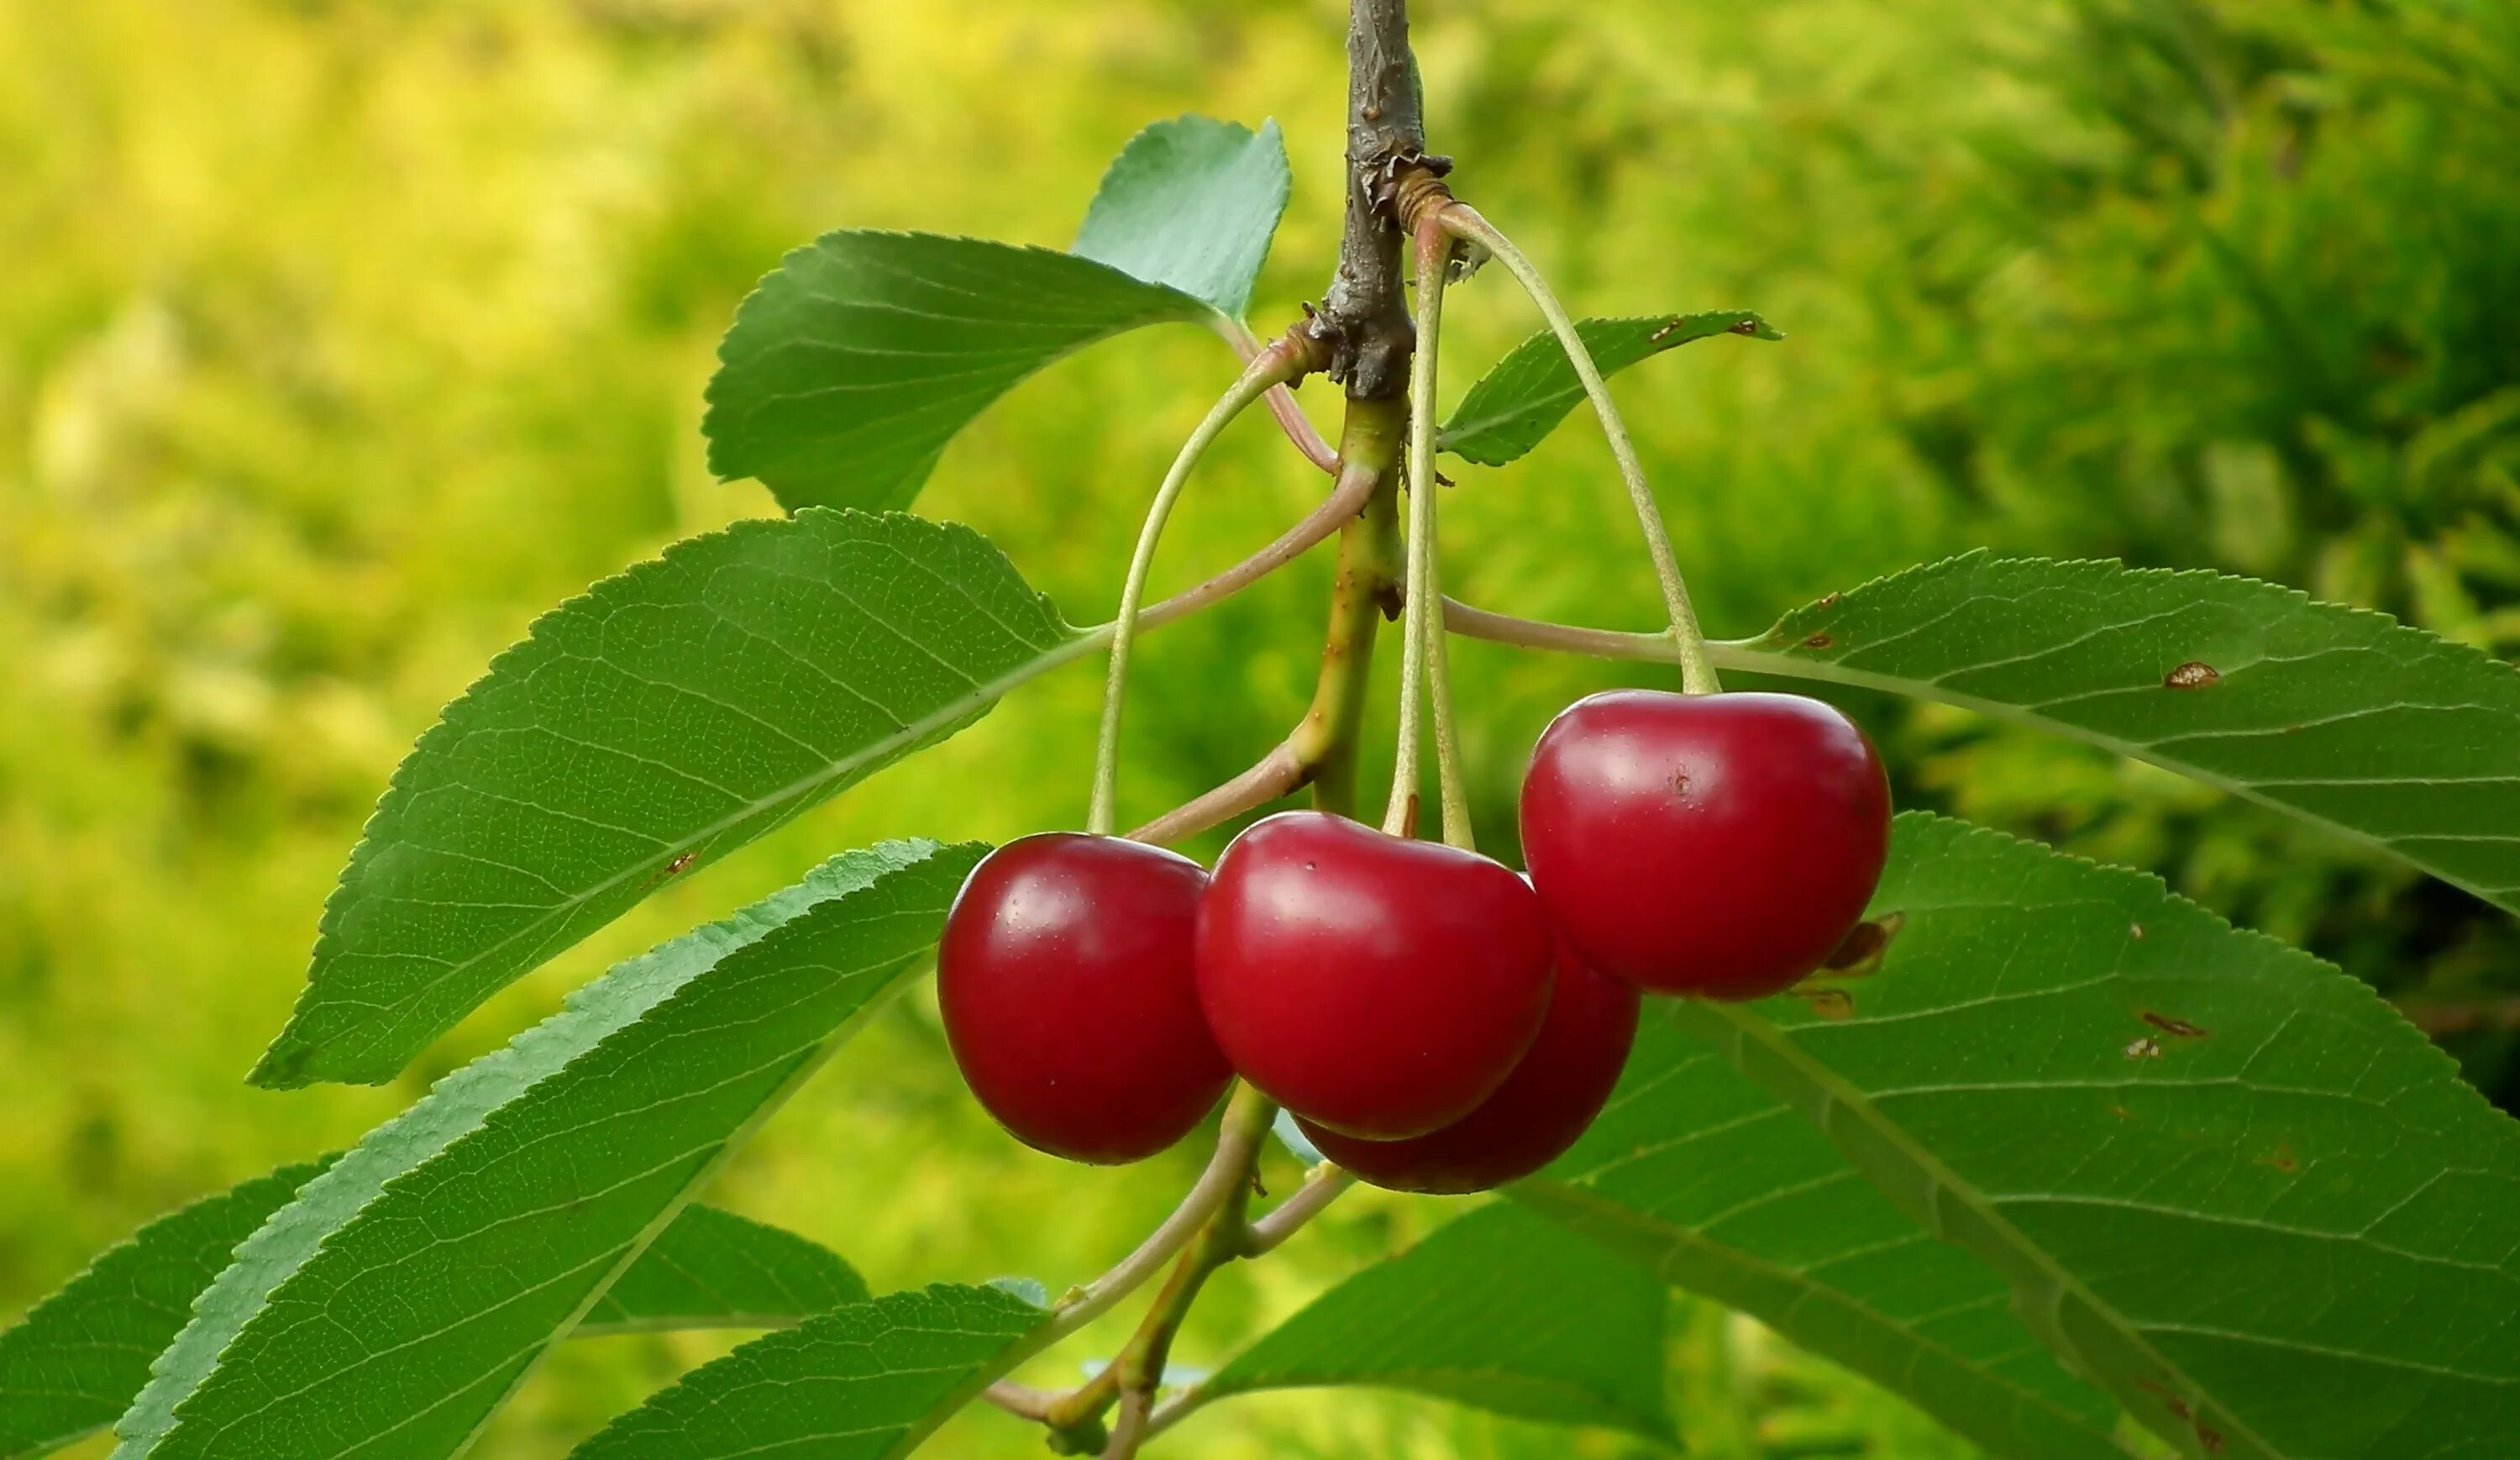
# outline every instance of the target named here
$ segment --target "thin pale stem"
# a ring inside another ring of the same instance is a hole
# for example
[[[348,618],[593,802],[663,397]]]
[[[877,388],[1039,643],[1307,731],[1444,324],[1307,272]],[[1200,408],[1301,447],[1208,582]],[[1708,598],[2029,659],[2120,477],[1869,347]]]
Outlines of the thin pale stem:
[[[1309,779],[1309,769],[1299,762],[1291,742],[1282,742],[1246,771],[1127,834],[1130,840],[1159,845],[1171,844],[1296,791]]]
[[[1619,469],[1642,528],[1670,617],[1685,690],[1695,695],[1720,691],[1720,683],[1665,526],[1630,436],[1601,377],[1573,321],[1531,260],[1475,209],[1457,202],[1436,215],[1454,235],[1488,250],[1521,285],[1559,341],[1587,392]]]
[[[1046,1422],[1050,1407],[1059,1396],[1058,1392],[1001,1380],[991,1385],[983,1392],[983,1398],[1000,1409],[1024,1419],[1036,1422]]]
[[[1102,1453],[1102,1460],[1128,1460],[1137,1455],[1143,1442],[1151,1437],[1150,1418],[1153,1405],[1151,1393],[1141,1390],[1131,1390],[1120,1396],[1119,1405],[1106,1446]]]
[[[1172,1260],[1214,1216],[1247,1191],[1250,1171],[1274,1115],[1274,1106],[1247,1086],[1238,1086],[1220,1130],[1218,1143],[1210,1162],[1178,1207],[1128,1257],[1099,1278],[1062,1298],[1043,1346],[1077,1331],[1137,1290]]]
[[[1437,357],[1443,300],[1452,243],[1438,227],[1421,227],[1417,240],[1416,278],[1418,297],[1415,324],[1418,345],[1411,372],[1407,463],[1409,517],[1399,727],[1391,793],[1382,829],[1388,835],[1408,835],[1418,791],[1421,728],[1420,704],[1433,633],[1434,567],[1437,515],[1434,456]]]
[[[1352,1186],[1355,1179],[1348,1171],[1327,1163],[1314,1169],[1304,1186],[1263,1216],[1253,1221],[1245,1242],[1245,1255],[1256,1256],[1276,1250]]]
[[[1327,473],[1336,474],[1339,469],[1339,457],[1299,406],[1289,386],[1271,386],[1263,400],[1288,439],[1307,460]],[[1242,322],[1217,315],[1215,329],[1246,364],[1255,359],[1265,347]]]
[[[1089,833],[1107,836],[1113,830],[1119,741],[1129,662],[1146,585],[1165,525],[1195,465],[1226,427],[1272,385],[1282,382],[1300,368],[1285,351],[1273,348],[1259,353],[1185,442],[1150,506],[1129,566],[1114,625],[1087,826]]]
[[[1679,650],[1668,634],[1646,634],[1601,629],[1521,618],[1481,610],[1449,598],[1444,601],[1445,623],[1450,633],[1513,646],[1611,660],[1679,662]],[[1709,646],[1710,656],[1720,656],[1730,645],[1720,643]]]

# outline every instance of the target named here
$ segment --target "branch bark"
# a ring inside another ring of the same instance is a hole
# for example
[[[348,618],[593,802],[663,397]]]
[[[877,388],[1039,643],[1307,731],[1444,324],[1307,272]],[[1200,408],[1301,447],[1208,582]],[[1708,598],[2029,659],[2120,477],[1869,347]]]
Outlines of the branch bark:
[[[1332,347],[1331,378],[1343,384],[1352,399],[1392,399],[1405,393],[1414,338],[1402,286],[1402,235],[1389,210],[1390,190],[1398,165],[1424,156],[1424,134],[1415,65],[1409,47],[1406,0],[1353,0],[1349,32],[1350,91],[1348,103],[1346,212],[1339,264],[1313,331]]]

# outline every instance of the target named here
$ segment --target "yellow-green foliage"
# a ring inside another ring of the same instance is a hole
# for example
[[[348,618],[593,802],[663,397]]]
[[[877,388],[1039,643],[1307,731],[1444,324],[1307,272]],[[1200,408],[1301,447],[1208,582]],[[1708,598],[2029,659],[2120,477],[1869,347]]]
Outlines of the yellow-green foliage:
[[[696,431],[714,340],[753,278],[822,228],[868,224],[1065,244],[1103,162],[1145,121],[1190,110],[1287,127],[1297,191],[1254,312],[1266,332],[1324,285],[1336,231],[1343,7],[1327,0],[0,0],[0,1313],[13,1313],[155,1210],[344,1141],[617,957],[788,880],[823,851],[887,835],[1006,836],[1081,818],[1097,684],[1082,671],[1028,692],[983,726],[653,902],[492,1003],[392,1088],[258,1094],[240,1078],[295,995],[322,897],[403,747],[535,612],[675,537],[772,507],[762,490],[707,478]],[[1712,629],[1749,634],[1790,602],[1974,543],[2263,572],[2511,653],[2520,625],[2520,14],[2492,0],[2350,7],[2301,0],[1718,4],[1708,0],[1421,0],[1419,41],[1435,145],[1462,160],[1459,182],[1593,313],[1755,306],[1790,333],[1781,346],[1710,341],[1621,382]],[[1060,1286],[1107,1263],[1188,1179],[1188,1154],[1117,1174],[1064,1169],[999,1137],[958,1088],[929,1012],[912,1003],[850,1051],[729,1173],[722,1200],[831,1242],[880,1287],[1018,1273]],[[2511,937],[2462,903],[2151,774],[1946,717],[1863,704],[1903,767],[1902,795],[2138,862],[2413,996],[2473,998],[2514,978]],[[1184,329],[1104,345],[1017,391],[952,449],[922,507],[986,530],[1081,621],[1106,613],[1142,500],[1233,364],[1214,340]],[[1447,501],[1449,584],[1473,602],[1602,624],[1648,625],[1656,599],[1603,451],[1579,420],[1510,470],[1462,469]],[[1122,814],[1150,813],[1238,768],[1301,707],[1326,576],[1317,562],[1145,647]],[[1901,1405],[1693,1307],[1674,1379],[1692,1442],[1710,1456],[1958,1453]],[[1613,1456],[1624,1449],[1394,1399],[1293,1397],[1215,1411],[1165,1443],[1199,1455]],[[1519,758],[1553,708],[1613,671],[1465,645],[1455,653],[1482,838],[1506,844]],[[1157,587],[1230,561],[1314,501],[1323,484],[1255,421],[1234,431],[1185,505]],[[1425,1229],[1441,1208],[1359,1199],[1268,1267],[1220,1280],[1180,1356],[1207,1362],[1355,1262]],[[488,1439],[485,1454],[552,1455],[712,1346],[646,1337],[569,1348]],[[1480,279],[1448,310],[1451,392],[1533,324],[1500,280]],[[1038,1454],[1035,1437],[985,1413],[947,1432],[945,1454]],[[2505,1064],[2491,1036],[2462,1050],[2490,1083]]]

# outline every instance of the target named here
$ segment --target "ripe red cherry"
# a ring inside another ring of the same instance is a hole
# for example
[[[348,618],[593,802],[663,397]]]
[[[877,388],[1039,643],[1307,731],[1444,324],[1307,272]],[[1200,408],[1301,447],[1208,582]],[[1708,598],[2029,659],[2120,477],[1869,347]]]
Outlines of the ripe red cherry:
[[[1780,991],[1817,968],[1858,922],[1879,879],[1888,848],[1889,796],[1881,762],[1865,734],[1840,711],[1816,700],[1788,695],[1734,693],[1701,697],[1625,690],[1586,698],[1561,712],[1541,737],[1523,786],[1519,812],[1524,854],[1534,884],[1560,933],[1587,963],[1656,992],[1747,1000]]]
[[[1517,874],[1474,852],[1392,837],[1328,813],[1295,810],[1267,818],[1246,829],[1225,851],[1199,911],[1196,973],[1209,1027],[1233,1067],[1261,1091],[1318,1126],[1370,1139],[1402,1139],[1425,1134],[1462,1118],[1499,1087],[1534,1041],[1551,997],[1552,939],[1539,899]]]
[[[1417,1139],[1385,1142],[1353,1139],[1301,1119],[1296,1122],[1322,1153],[1369,1183],[1395,1191],[1447,1195],[1484,1191],[1534,1173],[1571,1148],[1598,1116],[1620,1076],[1636,1033],[1642,996],[1633,985],[1589,968],[1561,946],[1549,1012],[1532,1047],[1500,1089],[1461,1120]]]
[[[1000,846],[971,872],[948,915],[938,954],[938,990],[945,1030],[958,1066],[981,1105],[1018,1140],[1042,1152],[1091,1163],[1122,1163],[1159,1153],[1190,1132],[1215,1105],[1233,1074],[1207,1032],[1192,970],[1192,936],[1206,874],[1196,863],[1163,849],[1112,838],[1053,832]]]

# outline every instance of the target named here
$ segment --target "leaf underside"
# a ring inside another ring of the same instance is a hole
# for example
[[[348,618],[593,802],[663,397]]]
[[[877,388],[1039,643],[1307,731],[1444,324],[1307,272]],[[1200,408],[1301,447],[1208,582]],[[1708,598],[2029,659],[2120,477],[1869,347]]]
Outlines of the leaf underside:
[[[2022,1320],[2148,1426],[2192,1457],[2476,1457],[2510,1455],[2520,1430],[2520,1128],[2460,1080],[2452,1063],[2355,979],[2169,894],[2157,880],[1925,815],[1900,818],[1894,861],[1873,905],[1903,918],[1880,971],[1825,999],[1668,1006],[1667,1017],[1804,1115],[1911,1217],[2004,1275]]]
[[[252,1078],[282,1088],[325,1080],[382,1082],[484,998],[632,906],[655,888],[763,835],[902,756],[968,726],[1010,687],[1077,652],[1081,642],[991,545],[969,529],[902,516],[814,511],[780,522],[750,522],[683,542],[546,615],[443,714],[404,760],[327,905],[306,989]]]
[[[1273,119],[1257,131],[1207,117],[1188,115],[1150,125],[1131,140],[1107,170],[1070,251],[1144,281],[1169,286],[1205,302],[1230,319],[1241,317],[1290,194],[1291,179],[1281,130]]]
[[[616,1420],[573,1452],[577,1460],[715,1460],[781,1455],[830,1460],[874,1460],[905,1454],[940,1423],[970,1400],[1050,1319],[1048,1312],[999,1288],[940,1285],[845,1306],[751,1343],[698,1370]]]
[[[2114,563],[2007,559],[1977,553],[1903,572],[1791,612],[1758,641],[1717,648],[1722,666],[1838,682],[1946,703],[2057,732],[2141,759],[2294,815],[2396,857],[2512,912],[2520,912],[2520,672],[2508,663],[2369,612],[2315,602],[2295,590],[2215,572],[2131,570]]]
[[[330,1163],[326,1161],[283,1168],[160,1217],[110,1251],[0,1336],[0,1460],[18,1460],[53,1452],[109,1427],[148,1383],[152,1361],[184,1328],[196,1300],[227,1264],[235,1249]],[[633,1331],[783,1326],[866,1295],[864,1284],[842,1259],[803,1238],[710,1208],[688,1208],[611,1289],[572,1336]]]
[[[759,1122],[930,951],[944,913],[981,848],[900,843],[835,857],[797,886],[620,966],[574,996],[565,1010],[446,1079],[402,1117],[378,1129],[264,1224],[213,1283],[121,1423],[122,1457],[231,1456],[266,1460],[447,1456],[460,1449],[551,1345],[571,1330]]]
[[[1667,1300],[1633,1264],[1509,1205],[1499,1204],[1459,1218],[1406,1253],[1364,1269],[1270,1332],[1206,1383],[1203,1392],[1214,1397],[1265,1390],[1332,1386],[1372,1386],[1418,1392],[1520,1418],[1621,1429],[1666,1443],[1678,1442],[1664,1393],[1663,1354]]]
[[[1438,446],[1476,464],[1501,467],[1528,453],[1584,399],[1584,389],[1565,351],[1552,331],[1543,330],[1517,345],[1476,382],[1439,431]],[[1730,333],[1772,342],[1784,337],[1752,312],[1714,311],[1694,314],[1578,321],[1575,329],[1603,377],[1682,344]]]

